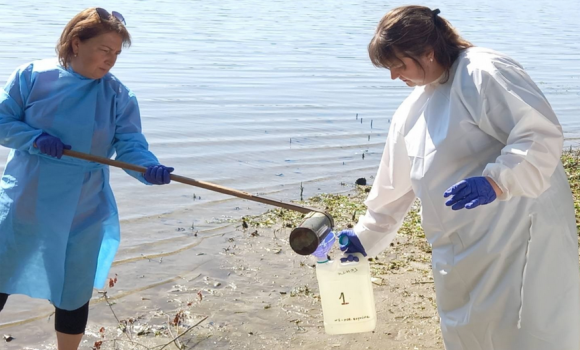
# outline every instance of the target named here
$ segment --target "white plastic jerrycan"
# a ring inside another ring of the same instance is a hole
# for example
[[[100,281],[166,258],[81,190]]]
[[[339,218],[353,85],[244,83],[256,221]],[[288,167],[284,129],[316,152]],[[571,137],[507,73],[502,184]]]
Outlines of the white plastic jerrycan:
[[[326,261],[320,260],[316,265],[316,273],[318,281],[323,313],[325,331],[329,334],[342,334],[374,331],[376,324],[376,314],[369,262],[361,253],[349,254],[355,256],[359,261],[347,261],[343,262],[339,259]]]

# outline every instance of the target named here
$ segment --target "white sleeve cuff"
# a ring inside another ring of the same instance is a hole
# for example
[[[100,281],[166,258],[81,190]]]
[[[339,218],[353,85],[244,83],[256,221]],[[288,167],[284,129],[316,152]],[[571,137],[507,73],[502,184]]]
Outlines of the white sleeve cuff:
[[[359,221],[355,226],[353,230],[359,239],[368,257],[372,257],[376,256],[390,246],[391,242],[393,241],[396,236],[397,231],[393,229],[390,233],[386,234],[382,232],[373,231],[369,229],[361,223],[362,217]]]

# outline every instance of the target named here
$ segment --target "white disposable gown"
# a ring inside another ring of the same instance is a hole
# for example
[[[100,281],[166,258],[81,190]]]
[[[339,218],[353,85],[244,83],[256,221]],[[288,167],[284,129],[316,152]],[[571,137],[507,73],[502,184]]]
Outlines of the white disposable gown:
[[[580,292],[578,254],[578,240],[572,194],[560,158],[563,145],[563,134],[557,118],[547,100],[518,63],[499,53],[480,48],[471,48],[463,51],[451,69],[449,80],[415,88],[394,115],[377,176],[366,203],[368,210],[354,228],[368,254],[374,256],[389,246],[415,198],[420,198],[422,224],[428,241],[432,246],[432,267],[443,338],[446,350],[578,350],[580,346]],[[454,211],[445,205],[444,191],[457,182],[473,176],[490,176],[505,193],[497,201],[471,210]]]
[[[109,168],[105,166],[64,156],[61,160],[39,153],[32,143],[43,132],[57,137],[77,151],[110,158],[116,151],[116,159],[144,166],[158,164],[158,160],[148,149],[148,145],[141,131],[140,113],[135,95],[111,74],[97,80],[86,78],[69,69],[64,69],[54,60],[41,60],[17,69],[8,80],[4,90],[0,91],[0,144],[11,149],[0,184],[0,292],[11,294],[22,294],[50,300],[56,307],[67,310],[79,308],[91,298],[93,285],[102,289],[120,241],[120,229],[116,204],[109,183]],[[144,183],[148,184],[140,173],[127,172]]]

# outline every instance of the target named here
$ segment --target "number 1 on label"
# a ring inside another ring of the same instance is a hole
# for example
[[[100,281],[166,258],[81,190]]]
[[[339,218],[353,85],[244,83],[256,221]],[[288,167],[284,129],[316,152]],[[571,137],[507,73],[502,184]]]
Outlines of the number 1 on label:
[[[345,297],[343,291],[340,295],[339,300],[342,299],[342,304],[340,305],[348,305],[349,303],[345,301]]]

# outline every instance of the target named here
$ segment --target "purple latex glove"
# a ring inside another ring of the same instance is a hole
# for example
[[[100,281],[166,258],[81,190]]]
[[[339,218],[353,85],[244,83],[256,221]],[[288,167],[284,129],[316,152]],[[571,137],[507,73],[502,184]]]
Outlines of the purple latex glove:
[[[175,168],[163,166],[165,165],[155,165],[147,167],[144,177],[146,181],[152,184],[157,185],[169,184],[171,180],[170,178],[170,174]]]
[[[45,133],[44,133],[37,137],[34,143],[35,147],[37,147],[41,153],[60,159],[62,157],[64,149],[70,150],[72,146],[63,144],[61,140],[58,138]]]
[[[366,257],[367,255],[365,250],[355,232],[350,229],[342,230],[338,235],[339,244],[340,250],[346,253],[360,253]],[[358,261],[358,258],[351,256],[347,258],[342,258],[343,259],[350,259],[351,257],[357,261]],[[348,261],[353,261],[352,259]]]
[[[464,208],[469,209],[473,209],[480,205],[488,204],[492,202],[496,199],[497,195],[488,179],[485,177],[472,177],[461,181],[449,188],[444,194],[445,198],[452,196],[446,203],[447,206],[451,206],[453,210],[459,210]]]

